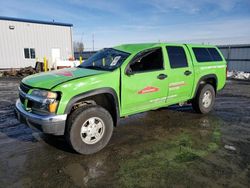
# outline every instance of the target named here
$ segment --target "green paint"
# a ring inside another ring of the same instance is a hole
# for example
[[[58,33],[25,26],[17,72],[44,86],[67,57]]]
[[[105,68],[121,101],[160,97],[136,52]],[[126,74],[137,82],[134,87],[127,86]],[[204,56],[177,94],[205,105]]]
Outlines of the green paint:
[[[197,84],[201,77],[206,75],[213,74],[217,76],[218,81],[217,86],[217,90],[224,88],[226,77],[226,63],[224,59],[220,62],[201,63],[197,63],[194,55],[192,52],[192,47],[213,47],[215,46],[199,45],[189,45],[162,43],[152,43],[148,44],[131,44],[118,46],[113,48],[121,51],[128,52],[130,55],[119,67],[112,71],[108,71],[78,68],[74,68],[42,73],[26,77],[22,81],[23,83],[32,87],[56,91],[61,93],[61,97],[58,109],[56,114],[63,114],[69,101],[75,96],[81,94],[97,89],[106,88],[112,88],[116,93],[119,103],[118,105],[120,114],[118,115],[121,117],[167,106],[181,102],[187,101],[194,98]],[[162,48],[164,63],[164,69],[160,70],[138,73],[129,76],[125,74],[125,69],[135,55],[147,49],[156,48]],[[188,63],[188,67],[174,69],[170,67],[168,55],[166,50],[166,46],[181,46],[185,51]],[[144,94],[138,94],[138,92],[148,87],[152,87],[157,89],[157,91]],[[183,83],[185,84],[178,89],[170,89],[170,85],[174,83]],[[157,79],[158,74],[164,74],[168,75],[167,79],[161,80]],[[188,76],[184,75],[185,70],[189,70],[193,73]],[[72,76],[68,76],[62,75],[66,72],[68,74],[72,74]],[[107,62],[102,63],[107,64]]]
[[[63,69],[49,72],[45,73],[40,73],[26,77],[22,80],[23,83],[30,86],[38,88],[49,89],[50,89],[59,84],[62,84],[66,82],[80,78],[97,75],[100,74],[105,73],[105,71],[94,70],[88,69],[73,68],[69,68],[67,69]],[[71,73],[72,75],[73,76],[68,76],[62,75],[65,73]]]

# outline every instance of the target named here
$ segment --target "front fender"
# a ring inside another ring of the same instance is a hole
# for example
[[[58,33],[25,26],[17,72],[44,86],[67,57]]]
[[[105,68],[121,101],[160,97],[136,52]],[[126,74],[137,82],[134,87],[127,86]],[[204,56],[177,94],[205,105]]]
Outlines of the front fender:
[[[62,114],[69,113],[69,109],[72,103],[78,99],[96,94],[103,93],[109,93],[113,95],[116,102],[118,105],[119,97],[119,84],[120,76],[119,70],[110,72],[105,74],[101,74],[94,76],[92,76],[75,80],[61,84],[54,88],[53,87],[53,91],[56,91],[61,93],[61,97],[57,111],[57,114]]]

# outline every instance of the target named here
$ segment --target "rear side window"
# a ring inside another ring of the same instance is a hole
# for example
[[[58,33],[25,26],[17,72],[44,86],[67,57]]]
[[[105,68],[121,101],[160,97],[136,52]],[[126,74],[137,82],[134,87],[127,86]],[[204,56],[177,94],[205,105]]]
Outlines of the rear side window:
[[[192,48],[195,55],[197,61],[200,62],[207,62],[218,61],[222,61],[222,59],[218,51],[214,48]]]
[[[222,61],[222,58],[219,53],[215,48],[207,48],[209,52],[212,57],[213,61]]]
[[[171,69],[172,68],[177,68],[188,67],[188,64],[186,54],[183,48],[183,47],[172,46],[168,46],[166,47],[169,59]]]

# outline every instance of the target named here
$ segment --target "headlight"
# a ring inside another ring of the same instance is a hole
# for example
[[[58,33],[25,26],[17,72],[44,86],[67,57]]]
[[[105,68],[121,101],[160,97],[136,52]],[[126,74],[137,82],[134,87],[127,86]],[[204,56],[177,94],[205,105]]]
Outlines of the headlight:
[[[41,107],[39,104],[38,106],[36,105],[35,104],[34,108],[40,106],[39,108],[42,108],[51,113],[55,113],[58,105],[58,100],[57,102],[58,94],[55,92],[48,91],[44,90],[40,90],[36,89],[31,92],[31,96],[37,97],[39,100],[36,102],[40,101]]]
[[[39,97],[41,97],[47,99],[56,99],[57,97],[57,93],[49,91],[43,90],[33,90],[31,94],[32,95]]]

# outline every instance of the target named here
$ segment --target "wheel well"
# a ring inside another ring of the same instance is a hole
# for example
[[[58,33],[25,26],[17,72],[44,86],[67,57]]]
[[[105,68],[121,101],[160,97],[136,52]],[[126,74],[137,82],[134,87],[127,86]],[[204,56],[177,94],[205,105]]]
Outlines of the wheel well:
[[[201,86],[205,84],[207,84],[207,83],[212,85],[215,91],[215,95],[217,91],[217,77],[214,75],[207,75],[209,76],[202,77],[197,84],[195,92],[193,97],[195,98],[197,95],[197,93],[200,87]],[[191,99],[189,102],[192,101]]]
[[[207,83],[212,85],[214,87],[215,93],[217,90],[217,82],[216,78],[212,77],[207,77],[209,78],[204,78],[204,79],[200,81],[199,85],[207,84]]]
[[[115,99],[112,94],[108,93],[101,93],[103,94],[99,94],[91,96],[81,99],[74,103],[74,104],[71,109],[71,112],[78,108],[82,106],[91,104],[94,105],[98,105],[106,109],[111,115],[113,119],[114,124],[116,127],[118,115],[116,103]]]

